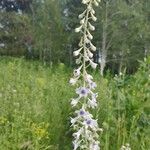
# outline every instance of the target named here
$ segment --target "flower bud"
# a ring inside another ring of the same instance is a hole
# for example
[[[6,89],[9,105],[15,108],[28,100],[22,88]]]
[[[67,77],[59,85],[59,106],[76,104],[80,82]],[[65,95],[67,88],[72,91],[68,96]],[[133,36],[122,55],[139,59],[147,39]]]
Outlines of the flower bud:
[[[86,11],[85,11],[79,15],[78,18],[81,19],[85,16]]]
[[[80,76],[81,72],[82,64],[79,68],[74,70],[74,76],[76,77]]]
[[[89,39],[92,40],[93,38],[93,37],[89,31],[87,31]]]
[[[79,55],[81,50],[83,49],[81,48],[73,52],[74,57],[75,56],[78,56]]]
[[[80,24],[84,24],[85,20],[85,18],[83,18],[80,22]]]
[[[91,43],[90,42],[90,47],[92,51],[96,51],[96,47]]]
[[[95,30],[95,28],[90,22],[89,24],[89,29],[93,31]]]
[[[80,64],[82,61],[81,60],[82,56],[81,56],[77,59],[76,60],[76,64]]]
[[[91,13],[94,14],[95,14],[95,10],[93,9],[91,9]]]
[[[81,31],[82,29],[82,25],[74,30],[76,31],[74,32],[78,32],[77,33]]]
[[[81,39],[78,45],[80,46],[78,47],[82,47],[83,45],[83,38],[81,38]]]
[[[85,41],[84,42],[86,43],[90,43],[90,40],[86,37],[85,36]]]
[[[97,66],[98,65],[91,60],[90,61],[90,64],[93,69],[96,69]]]
[[[82,0],[82,3],[85,4],[89,3],[91,1],[89,0]]]
[[[77,79],[75,78],[71,78],[69,82],[71,85],[75,85],[77,81]]]
[[[87,8],[90,12],[92,9],[91,4],[90,6],[89,4]]]
[[[95,21],[98,19],[91,13],[92,20]]]
[[[94,4],[95,6],[99,6],[99,3],[95,0],[94,0]]]
[[[93,53],[91,52],[89,51],[91,50],[87,50],[89,58],[93,58]]]

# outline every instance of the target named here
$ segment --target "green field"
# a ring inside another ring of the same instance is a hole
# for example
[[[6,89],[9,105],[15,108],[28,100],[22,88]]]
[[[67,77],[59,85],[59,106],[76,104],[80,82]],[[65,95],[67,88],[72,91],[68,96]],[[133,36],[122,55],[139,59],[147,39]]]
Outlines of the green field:
[[[70,117],[73,111],[70,106],[70,100],[74,95],[74,88],[68,84],[69,78],[71,75],[72,69],[68,69],[63,63],[53,67],[45,66],[38,62],[34,61],[28,61],[22,58],[9,58],[1,57],[0,60],[0,150],[71,150],[72,131],[70,128]],[[133,150],[149,150],[150,146],[150,71],[150,58],[142,62],[137,72],[133,75],[121,75],[113,77],[108,73],[103,79],[97,71],[93,73],[98,84],[97,92],[100,94],[98,99],[99,105],[97,112],[93,112],[99,120],[99,124],[104,130],[100,137],[101,145],[101,150],[120,150],[121,146],[129,143],[132,149]]]

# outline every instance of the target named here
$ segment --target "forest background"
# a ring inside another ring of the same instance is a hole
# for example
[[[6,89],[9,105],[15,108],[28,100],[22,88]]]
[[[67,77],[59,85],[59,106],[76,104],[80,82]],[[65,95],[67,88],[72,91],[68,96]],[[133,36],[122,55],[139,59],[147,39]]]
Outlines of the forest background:
[[[10,0],[1,0],[0,3],[0,55],[19,56],[23,56],[29,59],[39,59],[44,63],[52,65],[54,64],[63,63],[69,66],[73,66],[74,62],[72,52],[77,49],[78,35],[74,34],[74,29],[78,23],[78,15],[83,9],[81,4],[80,6],[80,0]],[[97,51],[95,54],[95,62],[98,62],[101,70],[101,74],[103,74],[104,70],[108,70],[114,73],[119,73],[126,69],[126,72],[133,73],[138,69],[138,61],[150,55],[150,0],[103,0],[97,10],[97,16],[98,20],[96,24],[96,31],[94,37],[94,43],[97,47]]]

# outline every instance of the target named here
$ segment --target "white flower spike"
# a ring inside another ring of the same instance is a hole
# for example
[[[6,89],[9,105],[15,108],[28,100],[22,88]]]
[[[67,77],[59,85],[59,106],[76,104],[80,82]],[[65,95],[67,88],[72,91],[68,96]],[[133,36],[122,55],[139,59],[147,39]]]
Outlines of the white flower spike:
[[[90,113],[91,109],[95,109],[98,106],[96,98],[97,98],[97,93],[94,93],[94,91],[97,86],[95,82],[93,81],[93,77],[88,72],[87,74],[87,69],[90,65],[93,69],[96,69],[97,65],[97,64],[93,62],[93,51],[96,51],[96,47],[92,44],[93,35],[90,32],[95,30],[95,28],[91,23],[92,21],[96,21],[97,19],[95,15],[95,11],[92,6],[98,6],[100,1],[101,0],[82,0],[82,4],[86,5],[86,9],[77,17],[80,19],[80,26],[74,30],[76,31],[74,32],[80,32],[82,36],[78,45],[79,45],[79,49],[74,51],[73,54],[76,58],[76,62],[78,66],[77,69],[74,69],[73,76],[70,80],[70,84],[78,86],[75,91],[77,95],[77,97],[71,99],[71,105],[74,110],[75,108],[74,116],[71,120],[71,126],[75,132],[73,134],[73,150],[100,150],[100,142],[98,141],[99,137],[98,132],[102,131],[102,129],[98,127],[98,123],[96,119],[94,119],[93,115]]]

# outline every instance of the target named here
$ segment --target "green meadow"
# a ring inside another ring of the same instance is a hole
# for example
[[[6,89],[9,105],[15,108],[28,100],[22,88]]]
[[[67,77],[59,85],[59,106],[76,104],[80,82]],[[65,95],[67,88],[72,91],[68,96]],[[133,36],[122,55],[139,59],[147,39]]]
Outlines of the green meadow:
[[[70,99],[75,96],[74,91],[75,87],[70,86],[69,79],[72,74],[72,69],[68,69],[64,64],[58,64],[60,65],[50,67],[36,61],[30,61],[22,58],[0,57],[0,150],[72,150],[72,131],[70,127],[70,118],[73,114],[73,110],[70,105]],[[97,90],[98,96],[98,109],[93,114],[98,118],[99,126],[103,128],[103,132],[100,134],[101,148],[103,150],[120,150],[122,145],[130,144],[132,150],[149,150],[150,146],[150,57],[141,62],[138,70],[135,74],[131,75],[122,74],[118,75],[112,75],[108,73],[103,77],[100,76],[98,71],[94,72],[93,73],[98,84]]]

